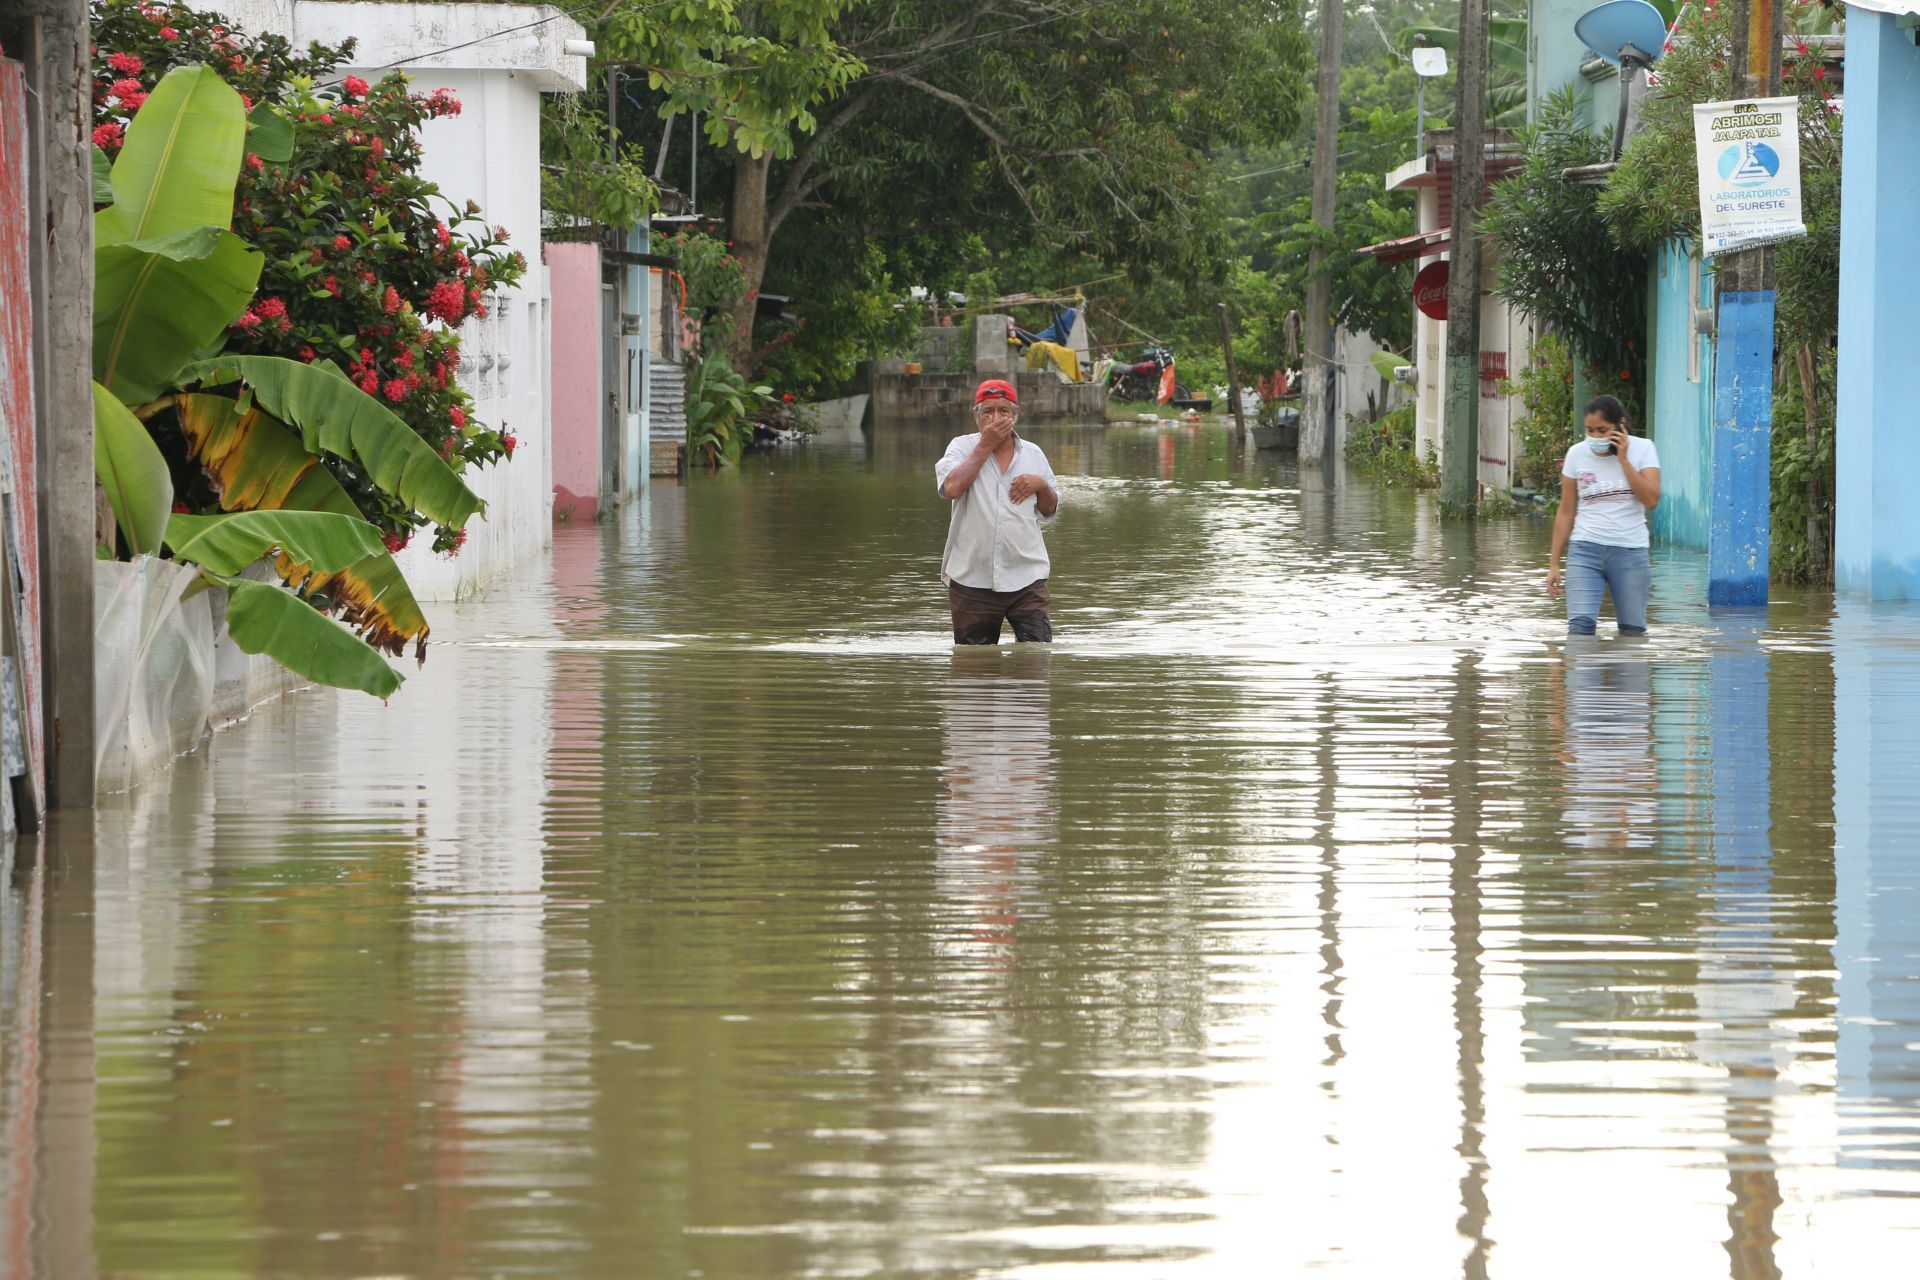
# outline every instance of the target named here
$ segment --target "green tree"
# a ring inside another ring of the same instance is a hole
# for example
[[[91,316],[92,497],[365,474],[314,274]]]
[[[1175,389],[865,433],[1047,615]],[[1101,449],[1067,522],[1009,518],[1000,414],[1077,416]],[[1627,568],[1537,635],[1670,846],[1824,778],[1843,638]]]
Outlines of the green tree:
[[[802,6],[821,20],[799,74],[759,45],[751,50],[764,61],[729,69],[731,30],[717,30],[711,44],[688,46],[649,36],[662,61],[650,64],[662,112],[708,104],[707,138],[733,145],[728,233],[755,289],[763,281],[776,238],[797,214],[824,206],[838,225],[821,229],[844,238],[962,237],[989,228],[997,250],[1014,244],[1043,257],[1090,249],[1142,279],[1161,273],[1224,279],[1233,258],[1214,156],[1287,137],[1301,120],[1307,48],[1292,0],[1203,5],[1194,0],[1096,3],[1079,9],[988,0],[884,0],[858,7]],[[751,363],[750,297],[740,302],[733,349],[737,366]],[[728,124],[717,86],[733,83],[754,130]],[[781,68],[768,95],[752,88],[764,65]],[[775,45],[793,36],[770,31]]]

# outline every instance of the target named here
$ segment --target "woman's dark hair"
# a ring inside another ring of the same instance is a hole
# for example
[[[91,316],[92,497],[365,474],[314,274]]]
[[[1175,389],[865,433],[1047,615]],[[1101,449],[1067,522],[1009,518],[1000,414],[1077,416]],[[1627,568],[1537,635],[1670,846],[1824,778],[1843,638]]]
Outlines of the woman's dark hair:
[[[1583,416],[1587,415],[1598,414],[1609,424],[1615,426],[1621,425],[1625,418],[1625,407],[1619,399],[1611,395],[1602,394],[1595,397],[1589,401],[1585,408]]]

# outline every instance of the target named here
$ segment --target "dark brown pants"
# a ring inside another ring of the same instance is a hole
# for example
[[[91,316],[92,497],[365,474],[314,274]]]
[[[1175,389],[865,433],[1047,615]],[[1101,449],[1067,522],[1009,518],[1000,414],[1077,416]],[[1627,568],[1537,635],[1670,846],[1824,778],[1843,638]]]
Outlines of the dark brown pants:
[[[1001,592],[949,583],[949,596],[955,644],[964,645],[996,645],[999,641],[1003,622],[1011,624],[1016,642],[1050,642],[1052,638],[1049,610],[1051,599],[1046,580],[1042,579],[1014,592]]]

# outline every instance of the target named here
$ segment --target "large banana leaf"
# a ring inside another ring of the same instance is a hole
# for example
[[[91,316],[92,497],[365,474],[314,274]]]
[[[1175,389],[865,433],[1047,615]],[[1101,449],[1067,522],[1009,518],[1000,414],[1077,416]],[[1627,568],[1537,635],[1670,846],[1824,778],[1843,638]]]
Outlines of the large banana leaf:
[[[265,411],[298,430],[307,449],[356,463],[373,483],[442,525],[459,528],[485,507],[448,465],[418,434],[377,400],[323,365],[269,356],[225,355],[189,366],[180,374],[183,381],[215,385],[242,380]]]
[[[238,94],[207,67],[196,65],[173,68],[147,98],[128,128],[123,147],[112,167],[113,205],[95,214],[95,237],[97,246],[153,240],[200,227],[229,227],[247,124],[245,108]]]
[[[385,552],[376,529],[361,518],[329,512],[254,510],[207,516],[174,514],[168,522],[164,539],[177,559],[193,562],[220,574],[239,574],[274,549],[318,571],[339,572],[368,557]]]
[[[111,162],[101,147],[95,145],[92,150],[91,165],[92,199],[96,206],[110,205],[113,201],[113,192],[111,174]]]
[[[258,283],[265,259],[236,234],[217,226],[199,226],[152,239],[101,245],[96,252],[93,349],[94,376],[126,404],[142,404],[163,393],[183,368],[210,345],[245,308]]]
[[[248,127],[245,142],[246,149],[268,162],[281,163],[289,161],[293,152],[294,136],[291,122],[271,103],[264,100],[254,105],[247,117]]]
[[[177,415],[192,456],[204,470],[228,510],[295,510],[328,512],[359,518],[361,514],[332,474],[292,431],[256,408],[243,412],[235,399],[207,394],[183,394],[175,398]],[[376,551],[338,574],[319,571],[284,554],[277,560],[276,571],[311,595],[325,595],[370,644],[397,656],[411,640],[422,656],[430,628],[396,563],[382,547]]]
[[[230,589],[226,624],[233,640],[244,652],[267,655],[301,676],[334,687],[358,689],[384,699],[394,694],[403,679],[372,647],[326,617],[305,600],[277,586],[241,578],[220,576],[215,579]]]
[[[174,498],[170,474],[161,452],[144,425],[113,394],[96,382],[93,386],[94,410],[94,449],[97,475],[110,503],[131,554],[157,553]]]

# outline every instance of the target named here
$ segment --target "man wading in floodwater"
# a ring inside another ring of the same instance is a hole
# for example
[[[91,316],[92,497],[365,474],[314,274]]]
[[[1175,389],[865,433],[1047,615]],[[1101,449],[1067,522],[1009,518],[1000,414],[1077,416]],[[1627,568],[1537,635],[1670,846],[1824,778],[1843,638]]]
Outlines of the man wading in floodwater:
[[[1651,441],[1628,434],[1623,404],[1611,395],[1600,395],[1587,404],[1585,418],[1586,439],[1570,447],[1563,463],[1561,502],[1552,535],[1548,581],[1549,594],[1559,593],[1562,585],[1561,554],[1566,551],[1565,593],[1569,635],[1595,635],[1603,590],[1612,597],[1619,635],[1645,635],[1650,581],[1648,511],[1660,502],[1659,456]]]
[[[953,439],[935,469],[938,493],[952,503],[949,532],[940,572],[948,587],[955,644],[994,645],[999,641],[1003,621],[1011,624],[1016,641],[1051,642],[1049,563],[1040,521],[1056,514],[1060,498],[1044,452],[1015,432],[1019,406],[1015,388],[1004,380],[986,380],[978,386],[973,410],[978,432]]]

